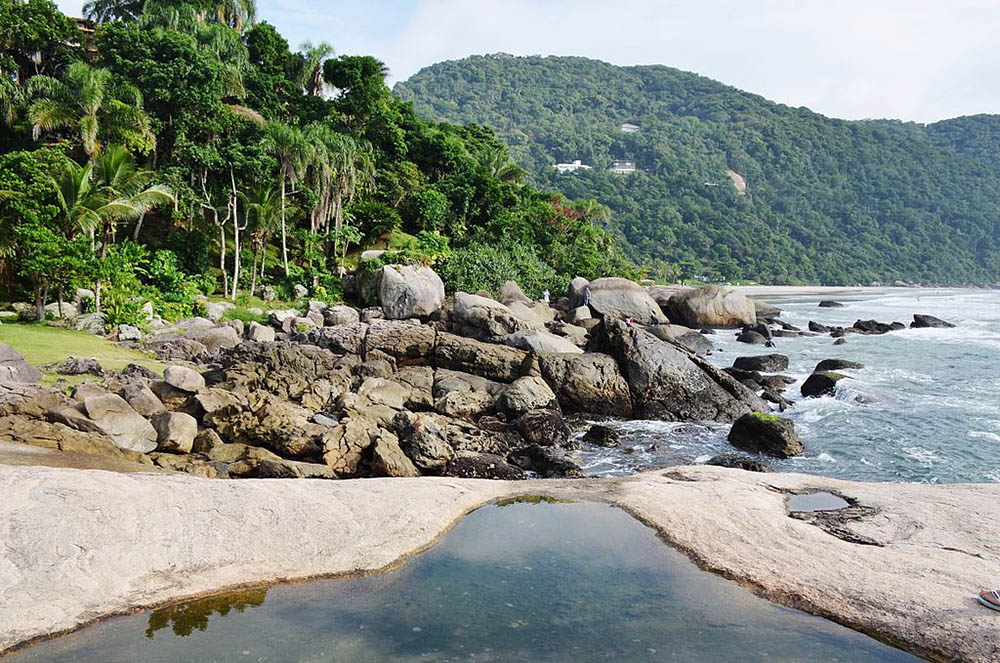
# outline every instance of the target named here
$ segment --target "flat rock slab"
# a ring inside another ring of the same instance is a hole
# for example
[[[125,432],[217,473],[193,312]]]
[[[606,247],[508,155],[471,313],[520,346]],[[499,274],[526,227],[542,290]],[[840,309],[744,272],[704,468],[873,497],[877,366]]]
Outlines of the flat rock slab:
[[[520,494],[542,494],[560,498],[603,500],[628,510],[705,568],[740,581],[768,599],[818,614],[898,644],[920,655],[962,660],[998,660],[1000,643],[995,636],[1000,617],[973,601],[977,588],[1000,583],[1000,484],[929,485],[915,484],[865,484],[797,474],[762,474],[709,466],[677,467],[627,478],[514,482],[440,478],[343,480],[210,480],[179,474],[138,474],[0,465],[0,542],[0,652],[31,639],[64,631],[101,617],[234,586],[383,569],[430,545],[465,513],[494,499]],[[787,515],[787,496],[818,490],[844,496],[853,506],[837,515],[803,519]]]

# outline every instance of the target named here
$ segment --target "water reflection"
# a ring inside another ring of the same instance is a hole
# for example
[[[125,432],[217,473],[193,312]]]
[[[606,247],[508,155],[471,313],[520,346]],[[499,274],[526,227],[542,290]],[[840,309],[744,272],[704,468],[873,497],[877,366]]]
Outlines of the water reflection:
[[[174,635],[182,637],[191,635],[195,630],[203,632],[207,629],[210,617],[214,614],[224,617],[229,615],[232,609],[241,614],[249,607],[257,607],[263,604],[268,591],[266,587],[242,590],[192,600],[150,611],[145,636],[151,640],[156,632],[169,626]]]

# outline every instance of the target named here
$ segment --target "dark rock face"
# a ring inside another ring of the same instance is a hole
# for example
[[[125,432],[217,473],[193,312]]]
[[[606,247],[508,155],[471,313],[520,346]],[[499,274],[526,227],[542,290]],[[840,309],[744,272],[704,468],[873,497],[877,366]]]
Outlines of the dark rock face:
[[[83,375],[88,374],[98,376],[103,375],[103,370],[98,361],[92,358],[84,358],[68,357],[64,362],[56,367],[56,372],[62,375]]]
[[[604,320],[604,331],[611,354],[616,358],[631,392],[635,415],[639,417],[668,420],[707,420],[730,421],[750,411],[763,409],[763,405],[755,395],[730,376],[707,362],[622,321]]]
[[[772,333],[765,320],[756,323],[742,326],[741,332],[755,332],[767,339],[771,339]]]
[[[911,328],[950,328],[955,327],[955,325],[934,316],[923,314],[913,314],[913,321],[910,325]]]
[[[740,369],[749,371],[772,372],[785,371],[788,367],[789,360],[787,356],[779,354],[768,354],[766,355],[750,356],[738,357],[734,363],[734,367]]]
[[[767,463],[743,454],[729,453],[716,456],[708,460],[706,464],[716,466],[739,469],[756,472],[773,472],[773,470]]]
[[[737,341],[753,345],[765,345],[768,340],[766,337],[755,331],[748,331],[743,332],[737,337]]]
[[[620,436],[612,427],[596,424],[590,427],[583,437],[583,440],[589,443],[604,447],[617,447],[621,446]]]
[[[883,323],[873,320],[858,320],[853,324],[853,328],[862,332],[870,334],[883,334],[894,331],[905,329],[905,325],[899,322],[887,323]]]
[[[505,480],[521,480],[526,479],[523,470],[516,466],[509,464],[504,458],[493,454],[484,453],[482,454],[463,454],[456,457],[447,464],[444,474],[448,476],[467,478]]]
[[[820,333],[827,333],[831,331],[831,327],[826,326],[821,324],[814,321],[808,321],[808,327],[809,331]]]
[[[727,438],[734,446],[743,450],[784,458],[802,454],[802,445],[791,420],[772,415],[757,413],[749,413],[737,419],[730,431]]]
[[[818,306],[821,308],[839,308],[844,307],[844,304],[840,302],[831,300],[821,300]]]
[[[570,453],[560,448],[532,445],[516,451],[509,456],[510,460],[522,469],[532,471],[545,478],[583,477],[582,470]]]
[[[566,446],[569,442],[571,432],[561,414],[553,410],[547,409],[530,410],[515,421],[514,427],[527,443],[543,446]]]
[[[593,353],[574,355],[547,353],[538,357],[542,376],[555,394],[560,405],[565,413],[581,413],[627,417],[632,414],[632,404],[629,386],[614,359],[608,355]]]
[[[835,371],[845,369],[860,369],[865,368],[863,364],[856,362],[840,359],[824,359],[818,363],[814,370],[816,372]]]
[[[838,338],[834,341],[833,345],[843,345],[847,343],[847,341],[845,338],[841,337],[842,338]]]
[[[811,397],[827,395],[832,395],[835,391],[836,383],[843,379],[848,379],[848,376],[838,373],[830,371],[824,371],[820,372],[814,372],[803,384],[800,389],[803,396],[807,397]]]

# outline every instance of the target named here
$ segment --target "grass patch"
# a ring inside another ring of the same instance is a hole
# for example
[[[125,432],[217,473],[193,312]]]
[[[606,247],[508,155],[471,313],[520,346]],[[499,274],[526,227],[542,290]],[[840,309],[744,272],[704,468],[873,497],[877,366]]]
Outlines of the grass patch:
[[[758,420],[762,422],[769,423],[776,423],[781,422],[782,418],[775,415],[771,414],[756,412],[751,412],[751,416]]]
[[[239,320],[246,324],[252,322],[265,323],[268,315],[251,313],[249,310],[241,308],[233,308],[225,311],[221,319],[222,322],[233,320]]]
[[[6,323],[0,326],[0,341],[9,345],[19,352],[29,363],[37,367],[52,363],[60,363],[68,357],[95,358],[105,370],[119,371],[131,363],[139,364],[157,372],[162,372],[166,365],[140,352],[123,348],[108,340],[85,332],[58,328],[37,324]],[[63,376],[43,370],[43,383],[51,385],[60,380],[74,384],[95,376]]]

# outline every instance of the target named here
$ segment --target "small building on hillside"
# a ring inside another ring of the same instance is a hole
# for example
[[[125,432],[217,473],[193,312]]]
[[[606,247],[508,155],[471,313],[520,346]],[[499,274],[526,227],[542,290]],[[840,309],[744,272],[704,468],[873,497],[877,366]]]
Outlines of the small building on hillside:
[[[624,123],[620,125],[620,131],[623,133],[637,133],[640,131],[640,127],[637,125],[629,123]]]
[[[626,174],[633,173],[637,170],[635,161],[631,160],[614,160],[609,170],[614,173],[621,174]]]
[[[561,174],[572,172],[579,170],[586,170],[591,169],[591,166],[582,163],[581,160],[575,160],[571,163],[562,163],[554,164],[554,168]]]

